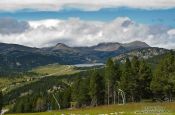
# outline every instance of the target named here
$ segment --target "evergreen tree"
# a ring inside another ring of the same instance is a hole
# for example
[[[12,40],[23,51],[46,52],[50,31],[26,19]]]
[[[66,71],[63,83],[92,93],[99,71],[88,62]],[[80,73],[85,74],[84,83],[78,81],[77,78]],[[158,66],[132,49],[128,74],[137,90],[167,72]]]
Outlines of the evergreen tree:
[[[58,106],[54,98],[53,99],[53,95],[51,93],[50,98],[51,108],[49,109],[53,110],[57,110],[58,108]]]
[[[86,80],[88,79],[85,79],[81,80],[81,82],[79,88],[79,97],[78,95],[79,99],[78,97],[78,102],[80,105],[81,106],[86,106],[90,104],[89,102],[90,102],[89,88],[89,81]]]
[[[62,105],[63,103],[63,108],[67,108],[70,107],[71,95],[71,88],[67,88],[64,92],[63,94],[63,98]]]
[[[116,96],[117,95],[116,91],[117,93],[120,87],[120,83],[121,75],[122,74],[120,65],[117,61],[115,64],[115,77],[114,82],[115,80],[113,87],[114,87],[113,96],[113,104],[116,104]]]
[[[79,94],[79,88],[81,80],[81,78],[76,78],[78,79],[75,79],[73,84],[71,88],[72,88],[72,94],[71,97],[72,95],[72,100],[76,102],[78,102]]]
[[[24,111],[24,106],[23,99],[19,100],[18,100],[13,109],[14,112],[19,113],[23,113]]]
[[[138,58],[139,57],[134,56],[131,62],[132,73],[132,77],[130,82],[131,82],[132,85],[131,89],[132,101],[140,101],[141,97],[139,89],[140,89],[139,82],[139,76],[140,62]]]
[[[152,77],[152,72],[150,66],[145,62],[147,61],[143,60],[140,62],[139,73],[138,83],[139,81],[138,85],[139,91],[138,89],[139,93],[139,97],[141,101],[142,98],[150,98],[151,93],[150,86],[151,81]]]
[[[134,101],[134,89],[133,88],[135,84],[134,83],[132,69],[130,60],[127,58],[125,63],[123,67],[121,79],[120,83],[120,87],[123,91],[124,90],[125,93],[127,98],[127,101]]]
[[[159,98],[166,97],[170,100],[168,101],[172,101],[172,95],[174,91],[175,87],[175,68],[174,70],[175,66],[175,57],[173,53],[174,52],[171,52],[167,54],[161,61],[156,69],[156,71],[155,71],[153,79],[151,83],[151,88],[155,95],[156,94]]]
[[[24,108],[23,112],[27,112],[25,113],[30,112],[32,111],[32,106],[30,101],[27,97],[27,99],[25,99],[23,103],[24,103]]]
[[[89,92],[89,83],[88,79],[84,79],[84,80],[80,78],[77,78],[74,83],[72,87],[72,97],[73,101],[77,102],[77,106],[79,107],[88,105],[90,103],[88,103],[90,99]]]
[[[115,66],[113,61],[110,57],[107,61],[105,69],[105,84],[106,90],[107,104],[110,104],[111,103],[113,98],[113,94],[115,90],[114,88],[115,86],[116,81],[115,72]]]
[[[0,114],[3,106],[3,95],[1,91],[0,92]]]
[[[97,72],[96,70],[95,70],[90,78],[90,89],[91,103],[92,106],[96,106],[100,104],[103,104],[104,102],[105,91],[104,91],[105,89],[103,77],[98,73]]]
[[[119,62],[115,62],[114,64],[115,74],[114,73],[115,77],[115,81],[119,81],[122,73],[121,70]]]
[[[46,100],[44,98],[40,97],[39,97],[36,102],[36,111],[41,112],[46,110],[47,109],[46,106]]]

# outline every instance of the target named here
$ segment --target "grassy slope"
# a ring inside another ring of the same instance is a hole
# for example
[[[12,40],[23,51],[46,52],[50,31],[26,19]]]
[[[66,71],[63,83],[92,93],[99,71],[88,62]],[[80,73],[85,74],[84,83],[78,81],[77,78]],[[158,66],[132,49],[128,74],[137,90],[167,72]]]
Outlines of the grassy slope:
[[[74,74],[79,72],[81,71],[72,66],[67,65],[51,64],[49,65],[43,66],[35,68],[32,70],[30,71],[37,73],[38,73],[38,75],[34,77],[35,78],[31,81],[27,81],[28,78],[30,78],[30,76],[18,77],[10,78],[12,79],[6,78],[0,78],[0,87],[1,91],[3,89],[9,89],[5,91],[6,93],[10,91],[19,87],[22,87],[28,84],[39,81],[41,79],[44,77],[54,76],[58,76]],[[15,82],[18,82],[18,84],[11,85]]]
[[[41,74],[51,74],[58,75],[73,74],[79,72],[79,70],[76,70],[75,67],[67,65],[52,64],[50,65],[49,65],[38,67],[33,69],[32,72],[35,72]]]
[[[10,114],[13,115],[62,115],[60,114],[68,115],[72,114],[81,115],[95,115],[102,114],[119,113],[123,113],[127,115],[131,115],[135,114],[135,112],[147,110],[146,107],[154,109],[154,107],[160,108],[156,110],[158,111],[159,110],[164,110],[169,111],[169,114],[174,115],[175,115],[175,103],[128,103],[130,104],[122,105],[116,105],[102,106],[91,108],[78,109],[72,110],[65,110],[50,112],[36,113],[20,114]],[[155,113],[153,114],[148,114],[150,115],[156,115]],[[164,113],[164,115],[169,115],[166,113]],[[147,114],[143,114],[146,115],[147,115]]]
[[[0,89],[3,90],[8,89],[8,91],[10,87],[15,87],[16,83],[20,83],[20,84],[24,83],[27,79],[29,77],[10,77],[12,78],[6,77],[0,77]]]

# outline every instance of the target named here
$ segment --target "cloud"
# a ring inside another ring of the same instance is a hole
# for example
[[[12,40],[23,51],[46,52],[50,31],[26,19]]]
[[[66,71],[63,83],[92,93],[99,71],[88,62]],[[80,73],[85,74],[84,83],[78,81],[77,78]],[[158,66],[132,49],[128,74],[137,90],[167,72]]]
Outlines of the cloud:
[[[24,31],[19,33],[4,34],[0,32],[0,42],[11,43],[21,44],[24,45],[36,47],[45,47],[52,46],[60,42],[72,46],[90,46],[95,45],[102,42],[119,42],[124,43],[134,41],[136,40],[143,41],[154,47],[161,47],[171,49],[171,48],[175,49],[175,29],[173,28],[168,27],[159,25],[148,25],[137,23],[129,18],[127,17],[119,17],[114,20],[110,22],[92,21],[87,21],[81,20],[78,18],[71,18],[67,20],[60,20],[54,19],[48,20],[32,21],[26,22],[30,27]],[[1,30],[1,25],[0,28]]]
[[[21,33],[25,31],[25,30],[29,28],[29,27],[28,23],[23,21],[19,21],[9,18],[1,18],[0,21],[0,33],[3,34],[8,34],[17,33]]]
[[[7,11],[11,11],[25,9],[32,9],[46,11],[50,10],[51,11],[55,11],[66,8],[76,8],[84,10],[92,11],[97,10],[104,8],[123,7],[137,8],[144,9],[159,9],[174,8],[175,6],[175,1],[173,0],[146,0],[148,1],[142,0],[103,0],[94,0],[89,2],[88,0],[0,0],[0,10]]]
[[[168,34],[171,36],[175,36],[175,29],[172,29],[168,31]]]

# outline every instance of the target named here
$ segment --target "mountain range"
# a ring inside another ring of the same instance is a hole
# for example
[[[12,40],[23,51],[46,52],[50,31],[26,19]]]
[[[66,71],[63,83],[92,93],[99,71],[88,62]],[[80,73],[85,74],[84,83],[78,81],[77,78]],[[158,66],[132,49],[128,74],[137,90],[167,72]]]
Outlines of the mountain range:
[[[42,48],[36,48],[30,47],[14,44],[10,44],[0,43],[0,68],[1,70],[6,69],[11,69],[24,70],[39,66],[55,63],[64,64],[72,64],[91,63],[104,63],[109,57],[113,57],[117,59],[122,56],[120,55],[125,55],[131,52],[136,51],[134,52],[139,52],[143,50],[145,55],[149,55],[148,51],[149,52],[152,52],[151,56],[162,54],[167,51],[166,49],[149,47],[149,45],[144,42],[138,41],[133,41],[135,42],[127,43],[112,43],[114,42],[106,43],[101,43],[94,46],[88,47],[71,47],[61,43],[56,44],[55,46]],[[139,56],[143,57],[145,56],[141,55]]]

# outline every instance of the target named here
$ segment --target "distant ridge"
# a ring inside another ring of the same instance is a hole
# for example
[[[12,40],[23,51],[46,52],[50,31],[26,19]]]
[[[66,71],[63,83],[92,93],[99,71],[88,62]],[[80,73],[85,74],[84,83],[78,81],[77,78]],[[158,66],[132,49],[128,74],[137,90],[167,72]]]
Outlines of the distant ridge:
[[[138,41],[132,41],[134,42],[126,43],[122,44],[123,47],[132,48],[130,49],[143,48],[151,47],[149,45],[144,42]]]
[[[25,46],[17,44],[1,43],[0,44],[0,50],[7,49],[13,49],[13,48],[18,50],[22,50],[23,48],[23,50],[34,49],[46,49],[55,50],[53,51],[58,50],[70,50],[76,48],[74,49],[79,48],[88,48],[98,51],[113,51],[118,50],[118,49],[123,47],[125,48],[129,48],[133,49],[142,48],[150,47],[149,45],[144,42],[138,41],[132,41],[134,42],[126,43],[110,42],[106,42],[100,43],[96,45],[88,47],[71,47],[63,43],[58,43],[54,46],[41,48],[37,48],[33,47]]]
[[[0,68],[13,69],[25,70],[34,67],[50,64],[56,63],[69,65],[70,64],[77,64],[98,63],[105,63],[108,58],[110,57],[114,57],[118,58],[123,57],[122,54],[128,54],[128,55],[134,50],[135,55],[139,55],[141,50],[143,49],[148,53],[144,53],[145,55],[141,55],[141,57],[151,57],[146,55],[152,55],[152,51],[154,56],[155,53],[157,55],[162,54],[167,51],[166,50],[159,48],[153,48],[144,42],[138,41],[133,41],[135,42],[127,43],[110,42],[108,43],[100,43],[96,45],[89,47],[71,47],[66,45],[62,43],[57,43],[55,46],[42,48],[38,48],[28,47],[20,45],[14,44],[10,44],[0,43]],[[3,70],[1,69],[0,69],[1,72]]]
[[[116,43],[112,42],[106,43],[101,43],[95,46],[91,46],[95,49],[93,50],[102,51],[113,51],[117,50],[121,48],[133,49],[142,48],[151,47],[149,45],[144,42],[138,41],[132,41],[134,42],[127,43],[121,44],[123,43],[114,42]]]

